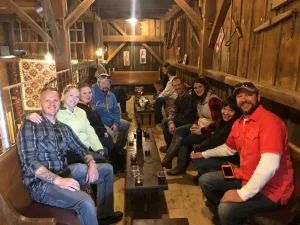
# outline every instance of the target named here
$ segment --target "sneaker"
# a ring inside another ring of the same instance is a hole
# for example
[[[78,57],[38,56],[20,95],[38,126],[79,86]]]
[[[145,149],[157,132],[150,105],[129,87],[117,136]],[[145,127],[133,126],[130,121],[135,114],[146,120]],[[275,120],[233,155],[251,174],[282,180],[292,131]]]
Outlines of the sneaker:
[[[162,153],[166,153],[167,151],[167,146],[161,146],[159,149],[160,152]]]
[[[113,213],[114,214],[110,216],[105,218],[99,218],[98,220],[98,224],[101,225],[105,225],[114,224],[118,222],[122,219],[123,215],[124,214],[120,211],[117,211]]]

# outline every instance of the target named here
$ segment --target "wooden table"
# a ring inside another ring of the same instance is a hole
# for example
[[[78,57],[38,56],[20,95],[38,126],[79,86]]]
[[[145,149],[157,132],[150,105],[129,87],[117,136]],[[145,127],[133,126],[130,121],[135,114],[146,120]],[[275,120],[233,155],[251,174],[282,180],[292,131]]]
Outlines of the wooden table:
[[[171,219],[137,219],[133,220],[132,225],[189,225],[188,219],[186,218],[173,218]]]
[[[150,137],[148,138],[143,137],[143,146],[148,145],[151,149],[151,153],[152,163],[145,163],[144,154],[143,148],[137,148],[136,143],[136,139],[134,139],[133,148],[130,147],[128,143],[127,147],[127,156],[126,169],[125,190],[127,193],[132,192],[152,192],[164,190],[168,190],[168,186],[167,181],[163,184],[159,184],[156,174],[159,171],[163,171],[160,158],[156,144],[154,136],[151,130],[149,130]],[[137,151],[137,164],[139,168],[143,175],[143,186],[135,186],[135,180],[132,176],[130,172],[131,163],[130,158],[131,153]],[[128,138],[133,137],[133,133],[131,133]]]
[[[134,103],[134,111],[137,122],[140,122],[141,126],[144,127],[155,127],[155,119],[154,114],[155,116],[155,111],[154,107],[150,104],[143,108],[142,108],[138,105],[140,104]]]
[[[166,204],[163,191],[168,189],[168,184],[166,179],[163,183],[159,183],[156,173],[163,170],[160,159],[154,136],[151,130],[149,130],[150,138],[143,138],[143,146],[147,145],[151,147],[151,152],[152,162],[150,163],[145,162],[143,148],[137,148],[136,143],[136,139],[134,138],[133,146],[129,146],[127,143],[127,160],[126,164],[125,185],[125,211],[129,210],[132,214],[131,217],[136,219],[141,218],[146,218],[150,219],[157,218],[161,218],[161,215],[168,213],[167,205]],[[131,166],[130,155],[136,151],[137,153],[137,165],[143,175],[143,186],[136,186],[135,179],[132,175],[130,171]],[[129,138],[133,137],[132,131],[128,136]],[[152,210],[147,210],[150,208]]]

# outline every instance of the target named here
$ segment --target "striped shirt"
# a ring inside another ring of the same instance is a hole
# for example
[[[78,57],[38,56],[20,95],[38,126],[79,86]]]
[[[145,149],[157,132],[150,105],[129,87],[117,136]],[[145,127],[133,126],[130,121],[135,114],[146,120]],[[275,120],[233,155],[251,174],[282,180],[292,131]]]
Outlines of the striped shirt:
[[[26,120],[24,124],[22,125],[18,134],[17,142],[18,148],[18,152],[22,167],[23,173],[23,179],[24,185],[28,188],[41,179],[35,177],[35,173],[41,166],[45,166],[49,170],[54,173],[58,173],[67,167],[67,162],[65,156],[68,150],[79,154],[82,159],[89,153],[88,149],[84,146],[73,132],[70,127],[56,120],[56,124],[52,124],[49,120],[42,116],[43,118],[42,122],[39,124]]]

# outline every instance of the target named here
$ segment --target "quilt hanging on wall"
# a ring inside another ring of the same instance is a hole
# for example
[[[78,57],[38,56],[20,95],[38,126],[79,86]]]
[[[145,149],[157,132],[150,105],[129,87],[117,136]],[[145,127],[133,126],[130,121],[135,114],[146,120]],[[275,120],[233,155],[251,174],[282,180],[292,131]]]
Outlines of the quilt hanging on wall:
[[[24,112],[25,111],[39,110],[40,108],[38,101],[40,92],[44,86],[49,84],[55,88],[56,68],[54,60],[50,61],[33,59],[21,59],[19,62],[20,79],[23,84],[21,90],[21,96],[23,108]]]

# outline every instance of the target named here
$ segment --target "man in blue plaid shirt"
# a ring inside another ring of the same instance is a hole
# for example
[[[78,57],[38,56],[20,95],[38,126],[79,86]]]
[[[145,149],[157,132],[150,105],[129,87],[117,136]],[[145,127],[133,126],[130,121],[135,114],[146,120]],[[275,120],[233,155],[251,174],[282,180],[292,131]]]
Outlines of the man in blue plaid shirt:
[[[18,135],[18,153],[22,164],[24,184],[29,191],[33,200],[46,204],[63,208],[72,209],[76,211],[80,225],[87,225],[110,224],[115,223],[121,220],[123,215],[121,211],[114,212],[113,185],[113,170],[111,164],[96,164],[92,156],[78,138],[72,131],[70,127],[56,120],[56,115],[60,106],[59,94],[55,89],[47,87],[41,91],[40,101],[42,112],[43,121],[39,124],[27,120],[22,126]],[[97,184],[97,215],[95,212],[95,207],[94,202],[89,195],[80,190],[80,184],[86,184],[93,183]],[[80,155],[86,164],[79,163],[67,165],[65,156],[67,151],[72,151]]]

